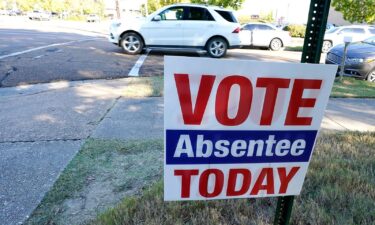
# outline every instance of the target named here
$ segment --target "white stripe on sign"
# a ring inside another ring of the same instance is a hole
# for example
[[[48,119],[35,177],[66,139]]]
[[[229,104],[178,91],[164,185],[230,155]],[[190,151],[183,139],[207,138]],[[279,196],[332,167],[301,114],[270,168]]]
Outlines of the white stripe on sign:
[[[90,38],[88,39],[84,39],[71,41],[59,43],[52,44],[38,47],[22,51],[16,52],[9,54],[0,56],[0,60],[3,59],[10,57],[11,57],[27,53],[43,49],[57,46],[68,45],[74,43],[99,39],[100,38]]]
[[[141,55],[129,73],[128,76],[139,76],[139,71],[141,67],[148,55],[150,51],[151,50],[147,49],[145,54]]]

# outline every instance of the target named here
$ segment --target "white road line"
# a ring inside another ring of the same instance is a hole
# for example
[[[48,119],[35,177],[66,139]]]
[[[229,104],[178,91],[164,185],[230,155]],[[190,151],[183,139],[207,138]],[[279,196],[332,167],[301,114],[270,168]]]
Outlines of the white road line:
[[[141,67],[148,55],[150,51],[151,50],[147,49],[145,54],[141,55],[129,73],[128,76],[139,76],[139,71]]]
[[[41,55],[39,55],[32,58],[34,59],[38,59],[44,56],[44,54],[43,54]]]
[[[57,46],[68,45],[74,43],[75,43],[92,40],[98,39],[100,38],[90,38],[88,39],[84,39],[71,41],[59,43],[52,44],[38,47],[22,51],[16,52],[9,54],[0,56],[0,60],[3,59],[10,57],[11,57],[27,53],[43,49]]]

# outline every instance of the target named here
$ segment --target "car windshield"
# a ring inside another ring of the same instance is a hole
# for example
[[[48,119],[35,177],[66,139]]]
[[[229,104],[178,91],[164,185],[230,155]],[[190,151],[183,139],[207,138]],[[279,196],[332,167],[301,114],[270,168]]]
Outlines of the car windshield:
[[[370,44],[375,46],[375,36],[372,37],[367,39],[366,39],[363,41],[361,42],[365,43]]]
[[[340,28],[336,27],[334,28],[332,28],[325,32],[328,33],[334,33],[335,32]]]

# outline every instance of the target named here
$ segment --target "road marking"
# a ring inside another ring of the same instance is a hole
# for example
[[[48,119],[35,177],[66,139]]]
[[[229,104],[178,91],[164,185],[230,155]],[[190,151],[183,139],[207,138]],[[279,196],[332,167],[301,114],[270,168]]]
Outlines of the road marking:
[[[9,54],[0,56],[0,60],[3,59],[10,57],[11,57],[27,53],[39,50],[56,46],[69,45],[69,44],[81,42],[86,41],[100,39],[98,38],[87,38],[89,39],[84,39],[71,41],[59,43],[52,44],[38,47],[22,51],[16,52]]]
[[[44,56],[44,54],[43,54],[41,55],[39,55],[32,58],[34,59],[38,59]]]
[[[150,51],[151,50],[147,49],[145,54],[141,55],[129,73],[128,76],[139,76],[139,71],[141,67],[148,55]]]

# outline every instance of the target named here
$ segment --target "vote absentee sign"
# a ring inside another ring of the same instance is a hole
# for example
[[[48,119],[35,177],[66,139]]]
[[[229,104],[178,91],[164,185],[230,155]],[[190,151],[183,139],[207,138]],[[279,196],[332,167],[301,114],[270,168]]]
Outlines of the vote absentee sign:
[[[327,104],[337,68],[332,65],[300,64],[296,63],[277,63],[253,61],[179,57],[165,56],[164,96],[165,102],[164,123],[165,133],[164,200],[194,200],[261,197],[291,195],[298,195],[301,190],[325,108]]]

